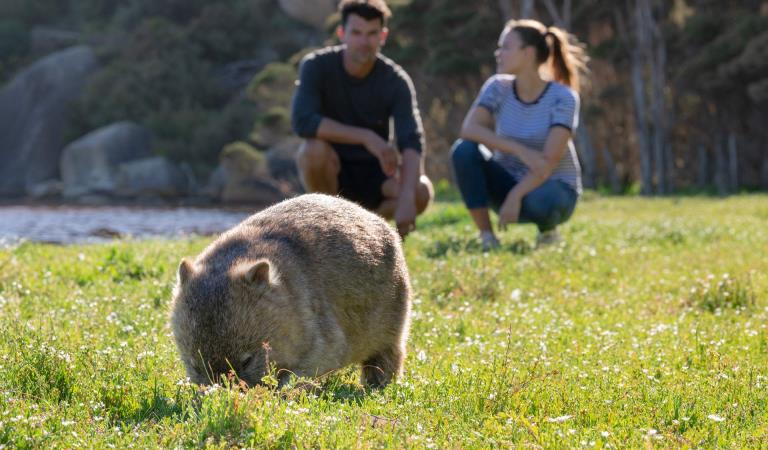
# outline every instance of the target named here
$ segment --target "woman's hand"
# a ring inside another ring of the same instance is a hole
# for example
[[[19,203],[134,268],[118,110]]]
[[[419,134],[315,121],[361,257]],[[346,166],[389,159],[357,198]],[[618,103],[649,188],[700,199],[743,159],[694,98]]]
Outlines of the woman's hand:
[[[539,152],[533,153],[529,155],[525,163],[528,167],[530,172],[536,175],[537,177],[545,179],[549,176],[552,170],[550,163],[544,154]]]
[[[506,229],[506,225],[518,223],[522,200],[522,196],[512,189],[507,195],[499,211],[499,229],[503,231]]]

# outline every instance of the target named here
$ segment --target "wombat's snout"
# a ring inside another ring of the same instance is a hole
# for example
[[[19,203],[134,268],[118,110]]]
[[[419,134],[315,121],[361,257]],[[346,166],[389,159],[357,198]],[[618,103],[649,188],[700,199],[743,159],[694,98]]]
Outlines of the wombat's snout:
[[[187,364],[187,373],[189,377],[194,383],[205,386],[216,384],[224,384],[227,382],[243,382],[248,386],[252,386],[264,384],[262,380],[266,374],[266,371],[262,369],[262,365],[256,363],[255,354],[246,354],[233,363],[230,362],[229,358],[215,362],[210,360],[206,361],[204,365],[198,364]]]

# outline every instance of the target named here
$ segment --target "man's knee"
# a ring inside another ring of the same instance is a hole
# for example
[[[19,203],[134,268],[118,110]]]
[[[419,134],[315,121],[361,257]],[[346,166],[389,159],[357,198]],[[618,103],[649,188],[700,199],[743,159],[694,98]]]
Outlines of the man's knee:
[[[333,162],[333,149],[330,144],[325,141],[318,139],[306,139],[301,145],[296,155],[296,161],[300,169],[305,170],[319,170],[324,168]]]
[[[421,175],[419,182],[416,192],[416,204],[418,215],[424,212],[430,203],[434,196],[434,189],[432,184],[430,180],[426,175]]]
[[[454,167],[460,167],[477,159],[480,155],[478,145],[476,142],[459,139],[455,143],[451,152],[451,157]]]

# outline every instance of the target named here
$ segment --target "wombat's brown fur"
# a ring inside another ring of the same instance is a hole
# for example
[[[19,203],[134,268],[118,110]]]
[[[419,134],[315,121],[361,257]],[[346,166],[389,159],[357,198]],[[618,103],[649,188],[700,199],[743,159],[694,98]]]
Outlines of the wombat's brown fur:
[[[192,262],[181,260],[171,313],[173,334],[188,375],[195,383],[207,384],[232,370],[249,385],[259,383],[268,370],[267,363],[274,363],[282,382],[291,373],[301,376],[317,376],[353,363],[362,363],[362,383],[371,386],[384,386],[401,373],[409,325],[410,305],[409,278],[398,235],[383,219],[346,200],[325,195],[311,194],[284,201],[252,216],[219,237]]]

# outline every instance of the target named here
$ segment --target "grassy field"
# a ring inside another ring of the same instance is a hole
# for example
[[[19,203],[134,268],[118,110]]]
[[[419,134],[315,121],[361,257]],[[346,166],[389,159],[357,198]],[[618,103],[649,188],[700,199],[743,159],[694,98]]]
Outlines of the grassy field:
[[[0,252],[0,448],[255,447],[294,448],[539,448],[644,448],[766,448],[768,438],[768,197],[755,195],[721,199],[689,197],[676,199],[601,198],[589,195],[563,230],[565,244],[534,250],[535,228],[522,225],[502,234],[503,249],[483,255],[462,205],[446,202],[435,204],[405,246],[415,295],[412,330],[404,379],[380,391],[366,392],[359,386],[355,367],[321,380],[321,391],[218,388],[200,392],[186,381],[167,324],[170,291],[180,257],[196,255],[212,238],[175,241],[122,242],[106,245],[61,247],[26,243]]]

